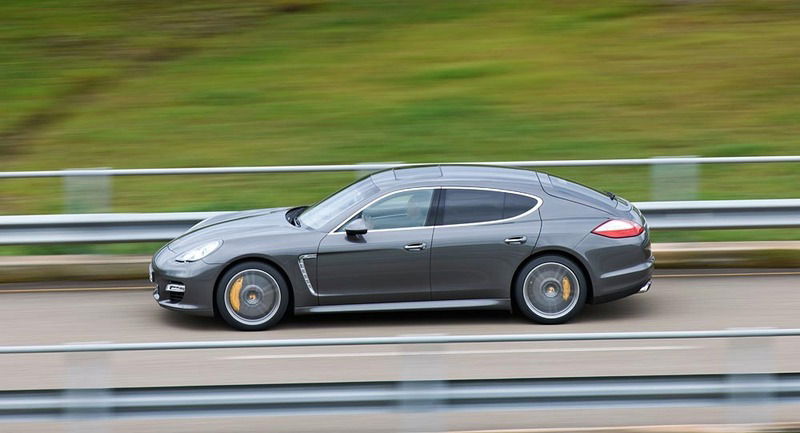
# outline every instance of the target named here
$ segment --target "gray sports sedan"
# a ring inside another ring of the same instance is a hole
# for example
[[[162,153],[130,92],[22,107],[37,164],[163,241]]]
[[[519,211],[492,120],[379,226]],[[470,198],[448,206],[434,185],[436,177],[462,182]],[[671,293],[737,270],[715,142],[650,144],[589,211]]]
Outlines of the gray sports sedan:
[[[239,330],[262,330],[275,326],[290,310],[297,314],[316,313],[448,309],[491,309],[516,310],[534,322],[547,324],[564,323],[579,313],[585,303],[605,302],[649,290],[654,265],[647,224],[638,209],[625,199],[540,172],[491,166],[433,165],[385,170],[363,178],[310,207],[279,208],[227,213],[202,221],[158,251],[152,259],[150,280],[157,284],[152,296],[163,308],[220,317]]]

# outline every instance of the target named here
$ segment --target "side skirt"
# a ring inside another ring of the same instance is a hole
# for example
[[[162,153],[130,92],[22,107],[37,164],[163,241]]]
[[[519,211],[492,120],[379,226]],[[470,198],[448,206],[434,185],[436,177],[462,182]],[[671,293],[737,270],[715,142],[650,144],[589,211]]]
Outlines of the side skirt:
[[[511,310],[510,299],[466,299],[464,300],[442,300],[432,301],[398,302],[354,304],[299,307],[295,308],[295,314],[335,313],[358,312],[399,311],[449,310]]]

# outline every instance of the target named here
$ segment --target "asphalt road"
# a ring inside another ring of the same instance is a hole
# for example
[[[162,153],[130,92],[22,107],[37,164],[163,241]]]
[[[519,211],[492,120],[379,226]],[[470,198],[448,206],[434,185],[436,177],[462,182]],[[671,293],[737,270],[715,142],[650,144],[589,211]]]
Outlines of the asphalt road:
[[[737,372],[800,371],[800,338],[785,337],[766,339],[712,340],[677,340],[424,345],[168,351],[95,354],[0,355],[0,389],[137,386],[391,380],[670,374]],[[83,342],[126,342],[416,335],[691,330],[768,327],[800,328],[800,273],[789,272],[776,274],[675,274],[658,276],[650,292],[607,304],[587,306],[578,319],[566,325],[542,326],[503,312],[442,312],[308,316],[293,317],[273,330],[254,334],[233,331],[220,322],[161,310],[152,299],[149,290],[125,288],[131,284],[114,283],[115,290],[82,290],[77,285],[44,292],[29,286],[0,287],[0,345],[57,344]],[[305,417],[301,420],[268,418],[273,431],[424,431],[555,426],[632,425],[671,423],[753,421],[800,421],[798,408],[776,408],[767,415],[761,410],[732,411],[730,407],[696,409],[583,411],[577,414],[569,411],[444,415],[394,414],[352,418]],[[113,431],[261,431],[252,424],[219,420],[206,422],[120,423]],[[1,431],[38,431],[22,424],[0,426]]]

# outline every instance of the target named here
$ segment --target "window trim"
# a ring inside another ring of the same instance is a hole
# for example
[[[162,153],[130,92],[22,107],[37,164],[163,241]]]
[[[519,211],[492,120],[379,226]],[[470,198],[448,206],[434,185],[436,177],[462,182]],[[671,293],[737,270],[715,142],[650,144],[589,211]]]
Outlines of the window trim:
[[[436,219],[434,217],[434,223],[416,227],[409,227],[385,229],[369,230],[368,233],[423,229],[428,228],[438,228],[459,227],[474,226],[490,224],[502,223],[522,218],[531,214],[539,209],[543,202],[541,198],[535,195],[530,194],[517,191],[485,187],[445,186],[428,186],[420,187],[408,188],[390,192],[372,200],[345,219],[332,230],[327,235],[342,234],[346,233],[343,231],[338,231],[349,221],[365,209],[378,201],[396,194],[409,191],[424,190],[444,190],[451,189],[488,191],[514,194],[535,199],[537,203],[530,209],[516,216],[494,220],[467,223],[440,225],[435,224]],[[432,198],[431,206],[433,206],[437,216],[445,202],[441,200],[441,193]]]

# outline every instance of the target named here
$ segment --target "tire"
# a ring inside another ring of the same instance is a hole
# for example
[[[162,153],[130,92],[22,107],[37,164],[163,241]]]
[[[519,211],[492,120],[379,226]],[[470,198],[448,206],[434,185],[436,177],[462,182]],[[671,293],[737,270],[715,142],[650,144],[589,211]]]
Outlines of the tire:
[[[564,257],[555,255],[547,255],[535,259],[525,265],[516,278],[513,289],[513,296],[516,306],[528,319],[541,324],[556,324],[565,323],[577,315],[586,303],[588,288],[587,279],[580,267],[573,261]]]
[[[226,271],[220,280],[216,289],[215,300],[215,306],[221,317],[231,326],[239,330],[248,331],[254,331],[265,330],[277,324],[286,313],[289,303],[290,295],[287,282],[276,268],[264,263],[252,261],[239,264]]]

